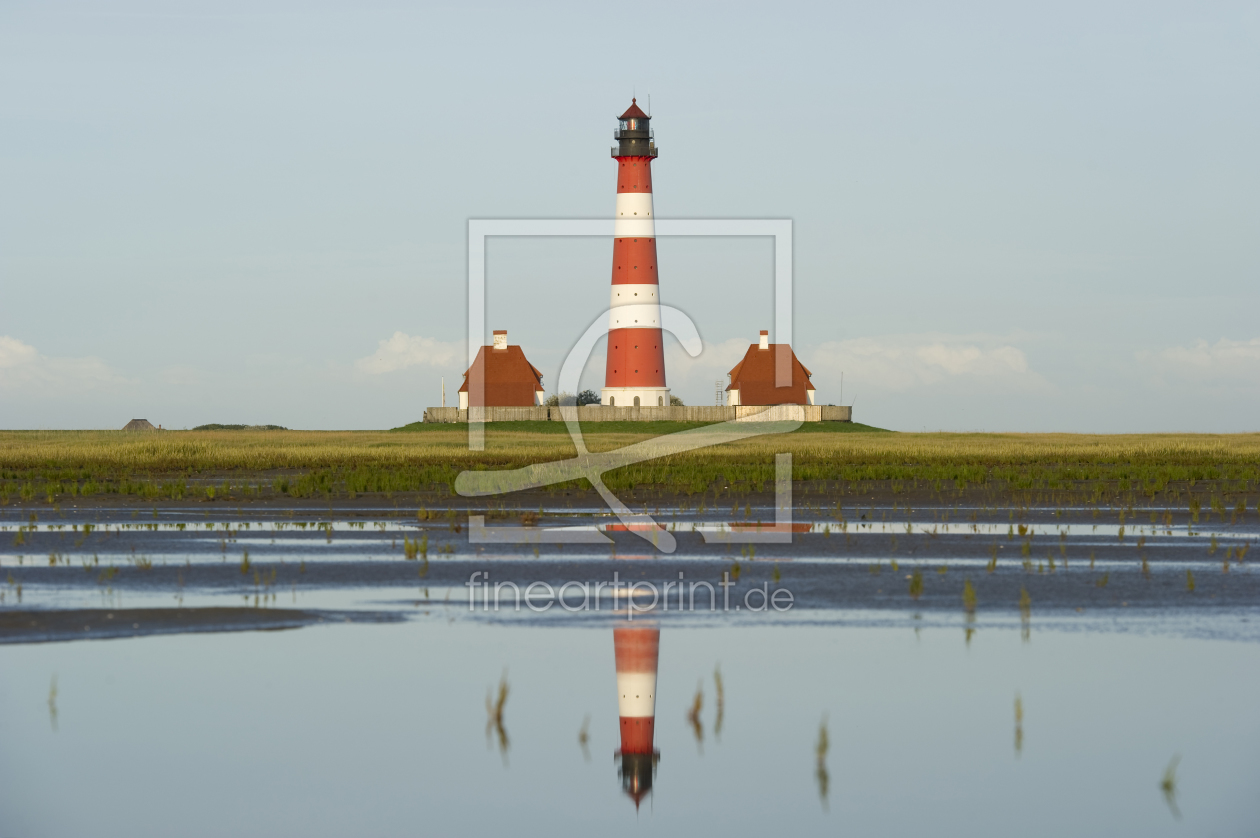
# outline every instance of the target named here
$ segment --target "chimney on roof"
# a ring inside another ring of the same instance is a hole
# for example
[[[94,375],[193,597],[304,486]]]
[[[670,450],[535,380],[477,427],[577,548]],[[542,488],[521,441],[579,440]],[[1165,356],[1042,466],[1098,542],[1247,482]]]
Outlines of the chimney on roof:
[[[493,348],[497,350],[503,350],[507,348],[507,334],[506,330],[494,330],[493,335]]]
[[[761,330],[759,340],[759,350],[768,350],[768,330]]]

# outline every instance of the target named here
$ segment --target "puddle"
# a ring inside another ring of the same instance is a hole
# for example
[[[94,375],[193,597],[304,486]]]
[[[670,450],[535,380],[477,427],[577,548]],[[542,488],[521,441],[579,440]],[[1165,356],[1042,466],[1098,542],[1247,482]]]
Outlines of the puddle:
[[[315,626],[294,631],[180,636],[0,647],[0,807],[6,835],[461,834],[527,831],[672,834],[1093,835],[1249,834],[1260,820],[1260,722],[1245,698],[1260,689],[1260,644],[1105,632],[1040,632],[1024,643],[1016,627],[984,626],[967,642],[958,627],[895,625],[640,625],[634,632],[659,632],[655,672],[642,634],[618,653],[612,616],[579,626],[453,619],[438,612],[397,624]],[[1179,754],[1171,797],[1159,788],[1166,768]],[[620,693],[638,685],[649,698],[621,699]]]
[[[0,606],[11,632],[0,649],[0,831],[7,835],[468,834],[515,831],[688,834],[1075,835],[1249,834],[1260,821],[1260,722],[1247,700],[1260,686],[1260,577],[1250,571],[1259,532],[1255,524],[1170,527],[1094,522],[946,520],[919,509],[909,520],[833,520],[795,510],[790,543],[743,545],[704,538],[748,529],[746,523],[695,512],[658,518],[678,537],[676,553],[660,554],[609,515],[544,508],[535,527],[487,515],[506,540],[475,544],[455,520],[289,515],[283,510],[215,519],[174,509],[146,519],[102,511],[38,522],[7,521],[0,533]],[[599,587],[586,610],[483,607],[489,583],[522,588],[608,581],[614,576],[637,585],[635,621]],[[682,608],[681,587],[652,611],[645,590],[684,582],[722,592],[731,580],[735,605]],[[15,634],[24,611],[64,632],[86,625],[81,642],[30,643]],[[555,527],[599,535],[603,543],[511,544],[514,526],[526,540]],[[123,612],[136,633],[157,620],[168,633],[91,641],[92,633]],[[792,592],[791,609],[740,610],[758,590]],[[640,633],[619,657],[613,637],[618,627]],[[1167,767],[1178,756],[1171,795],[1160,789]],[[762,506],[747,522],[774,521],[774,509]],[[645,662],[659,642],[656,670]]]

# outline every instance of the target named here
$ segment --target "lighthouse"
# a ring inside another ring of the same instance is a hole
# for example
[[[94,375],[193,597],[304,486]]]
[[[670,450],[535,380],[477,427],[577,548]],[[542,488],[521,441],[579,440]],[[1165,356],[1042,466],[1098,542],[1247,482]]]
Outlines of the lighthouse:
[[[612,155],[617,164],[617,194],[615,214],[613,268],[605,385],[601,393],[601,403],[608,406],[627,407],[668,406],[671,400],[665,377],[652,192],[651,163],[658,156],[649,117],[632,99],[632,104],[619,118]]]
[[[641,801],[652,790],[655,768],[660,756],[654,749],[654,717],[660,630],[653,626],[614,628],[614,636],[621,747],[615,756],[620,762],[619,773],[623,791],[633,799],[637,809]]]

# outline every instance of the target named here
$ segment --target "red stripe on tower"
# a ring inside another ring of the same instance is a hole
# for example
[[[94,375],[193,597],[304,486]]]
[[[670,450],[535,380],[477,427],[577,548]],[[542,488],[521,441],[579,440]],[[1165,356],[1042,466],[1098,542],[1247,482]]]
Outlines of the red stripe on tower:
[[[602,390],[601,402],[612,407],[668,406],[670,397],[665,375],[652,192],[651,164],[657,153],[648,116],[632,101],[630,108],[619,117],[619,127],[614,136],[619,143],[611,152],[618,165],[612,285],[605,386]]]
[[[621,761],[620,772],[624,791],[633,798],[637,806],[652,788],[654,770],[658,757],[654,749],[654,717],[660,631],[657,627],[614,628],[614,639],[618,695],[621,749],[618,753]]]

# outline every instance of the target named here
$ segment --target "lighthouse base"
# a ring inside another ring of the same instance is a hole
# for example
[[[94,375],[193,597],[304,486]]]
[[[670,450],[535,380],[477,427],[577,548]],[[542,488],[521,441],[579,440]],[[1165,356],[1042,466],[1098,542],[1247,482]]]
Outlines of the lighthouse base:
[[[670,403],[670,392],[668,388],[625,388],[615,387],[601,389],[601,404],[605,406],[626,407],[668,407]]]

